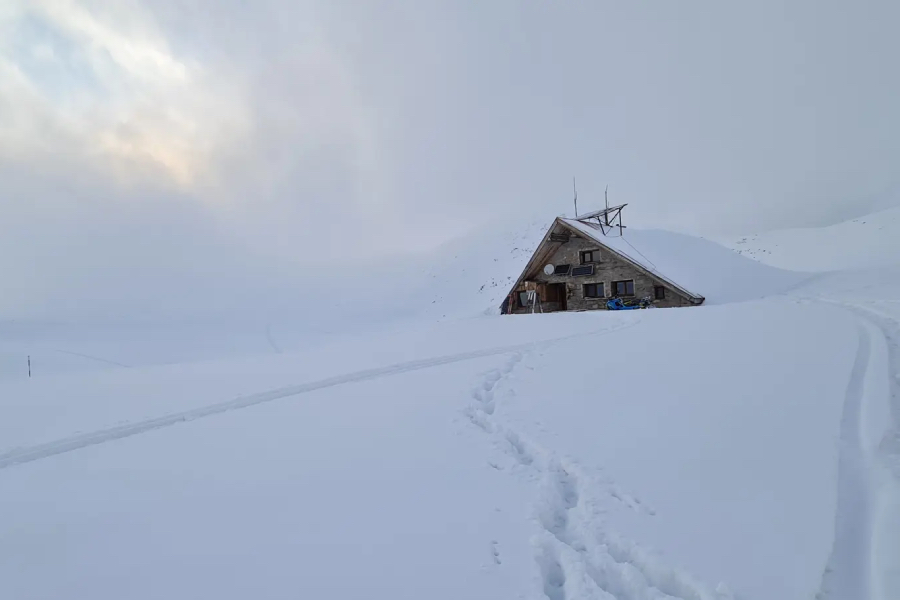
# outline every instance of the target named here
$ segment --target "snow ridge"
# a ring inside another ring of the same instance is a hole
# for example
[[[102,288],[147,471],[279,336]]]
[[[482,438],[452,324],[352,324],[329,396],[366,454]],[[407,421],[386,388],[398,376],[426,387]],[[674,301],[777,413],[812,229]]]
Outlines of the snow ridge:
[[[515,353],[504,366],[488,373],[472,393],[472,401],[464,411],[471,423],[493,438],[497,447],[514,460],[515,468],[537,476],[539,483],[535,508],[536,520],[540,528],[533,541],[541,588],[548,600],[602,599],[629,600],[734,600],[734,596],[722,585],[712,591],[683,572],[663,566],[656,558],[633,542],[623,539],[606,529],[603,522],[604,504],[611,500],[649,516],[656,514],[638,499],[624,492],[613,482],[600,482],[583,472],[576,463],[535,442],[497,418],[497,391],[525,359],[539,347],[534,346]],[[498,464],[490,463],[497,471],[503,470]]]

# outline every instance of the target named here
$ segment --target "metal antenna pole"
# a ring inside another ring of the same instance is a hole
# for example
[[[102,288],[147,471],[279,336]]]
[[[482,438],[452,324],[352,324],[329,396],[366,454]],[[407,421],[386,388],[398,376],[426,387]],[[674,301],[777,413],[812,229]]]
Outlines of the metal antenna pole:
[[[577,189],[576,184],[575,177],[573,177],[573,186],[574,198],[575,210],[575,214],[576,220],[578,216],[577,203]]]
[[[608,202],[608,183],[607,185],[604,192],[605,198],[605,204],[606,210],[604,214],[604,218],[606,226],[609,226],[609,220],[608,211],[609,207]]]

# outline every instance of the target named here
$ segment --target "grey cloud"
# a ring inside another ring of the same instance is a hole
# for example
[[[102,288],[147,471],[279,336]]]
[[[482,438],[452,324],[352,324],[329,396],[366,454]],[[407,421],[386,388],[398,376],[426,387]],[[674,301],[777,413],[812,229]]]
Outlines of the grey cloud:
[[[0,17],[0,71],[6,83],[0,90],[0,235],[6,279],[23,283],[6,295],[0,312],[43,306],[51,313],[67,298],[113,297],[124,287],[178,310],[187,291],[168,297],[151,289],[186,290],[203,278],[209,298],[245,280],[244,289],[277,289],[282,273],[325,275],[317,269],[359,258],[381,265],[405,254],[420,255],[452,236],[509,215],[571,213],[571,176],[578,176],[581,208],[599,206],[607,183],[614,202],[629,202],[629,224],[715,234],[827,223],[894,202],[900,127],[895,111],[900,86],[891,63],[900,49],[892,28],[900,8],[887,0],[861,2],[641,3],[404,2],[170,1],[72,4],[96,20],[94,29],[74,26],[51,0],[31,5],[20,1]],[[37,75],[35,59],[57,61]]]

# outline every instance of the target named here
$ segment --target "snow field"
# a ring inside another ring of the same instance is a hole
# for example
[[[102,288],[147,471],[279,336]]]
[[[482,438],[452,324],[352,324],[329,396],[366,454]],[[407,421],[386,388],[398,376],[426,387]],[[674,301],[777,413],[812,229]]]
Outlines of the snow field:
[[[471,373],[490,369],[500,357],[485,358],[313,391],[300,402],[271,402],[3,469],[3,538],[9,541],[0,579],[0,596],[20,598],[233,598],[360,597],[411,598],[497,598],[528,583],[529,556],[517,556],[516,527],[524,510],[513,487],[498,481],[483,460],[484,446],[458,426],[454,400],[467,394]],[[503,539],[497,548],[505,569],[496,568],[490,539]]]
[[[855,358],[857,335],[853,319],[830,307],[801,308],[789,302],[766,301],[738,306],[711,308],[669,320],[669,311],[649,311],[638,326],[603,338],[575,340],[516,370],[510,398],[498,408],[513,456],[543,456],[525,461],[539,466],[546,481],[537,519],[543,526],[539,552],[551,598],[701,598],[811,597],[817,592],[833,539],[839,427],[849,374]],[[807,342],[825,317],[836,323],[827,343],[813,350]],[[789,325],[792,335],[774,347],[768,341]],[[700,350],[707,347],[728,348],[714,355]],[[575,376],[593,370],[595,378]],[[509,460],[500,467],[521,468]]]
[[[637,316],[577,315],[560,314],[548,319],[506,319],[484,318],[426,326],[413,326],[388,332],[337,338],[328,344],[315,344],[304,350],[269,356],[212,360],[202,362],[40,376],[31,381],[0,381],[0,409],[8,417],[0,420],[0,457],[43,444],[54,443],[107,430],[160,420],[174,422],[230,407],[308,391],[309,387],[336,385],[355,378],[381,376],[400,370],[422,368],[480,355],[505,352],[516,347],[555,338],[590,334],[632,322]]]
[[[853,255],[855,271],[792,274],[755,263],[711,243],[665,232],[629,231],[631,241],[653,264],[679,258],[691,268],[668,275],[709,298],[704,308],[503,317],[488,317],[526,260],[547,224],[543,219],[528,231],[516,228],[444,248],[449,254],[426,273],[427,286],[410,296],[411,305],[338,327],[269,318],[250,324],[173,328],[158,334],[139,327],[76,330],[5,323],[0,330],[0,598],[44,599],[269,598],[483,598],[643,600],[892,600],[900,596],[900,266],[871,244]],[[879,222],[877,215],[841,228],[810,233],[811,239],[835,243]],[[816,252],[779,246],[785,266],[796,267]],[[23,379],[20,357],[31,353],[41,366],[33,380]]]
[[[294,597],[377,598],[527,598],[708,599],[793,597],[816,588],[831,545],[840,417],[857,331],[840,309],[768,301],[707,309],[513,317],[493,320],[529,332],[530,342],[494,346],[499,341],[522,341],[474,320],[481,335],[467,334],[469,352],[441,354],[454,343],[434,341],[434,357],[367,370],[347,356],[328,386],[295,374],[300,390],[204,413],[203,417],[151,429],[139,418],[130,436],[107,436],[106,423],[123,415],[113,402],[98,402],[90,412],[94,444],[68,448],[72,435],[48,441],[46,429],[19,436],[21,448],[8,450],[0,476],[5,561],[0,562],[0,596],[22,598]],[[192,381],[186,364],[184,378],[165,380],[152,368],[156,395],[188,398],[208,383],[210,365],[199,365]],[[810,346],[808,335],[825,317],[838,323],[826,342]],[[224,382],[241,376],[228,361],[217,370]],[[766,341],[789,325],[793,334],[774,347]],[[86,407],[103,395],[83,389]]]

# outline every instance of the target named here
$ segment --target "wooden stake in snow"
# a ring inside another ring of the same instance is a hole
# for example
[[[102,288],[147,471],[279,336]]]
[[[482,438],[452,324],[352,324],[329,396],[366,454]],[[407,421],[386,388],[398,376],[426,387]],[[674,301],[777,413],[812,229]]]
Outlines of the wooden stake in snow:
[[[28,368],[28,376],[30,379],[32,375],[31,372],[31,361],[30,356],[29,354],[27,358]]]

